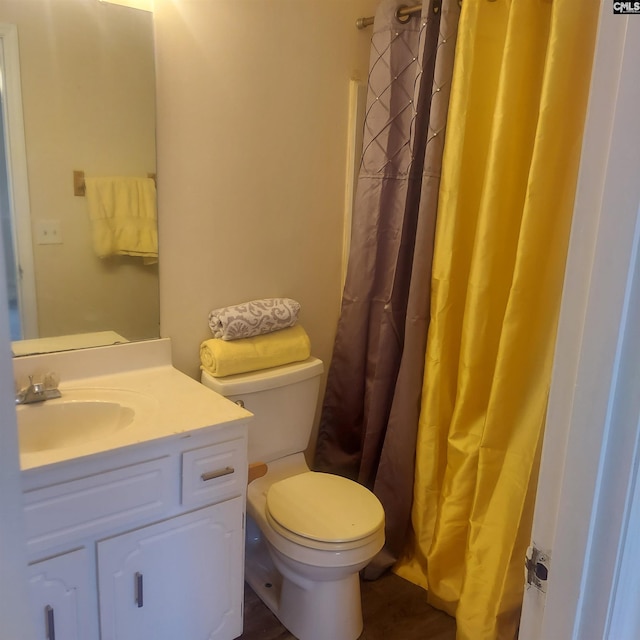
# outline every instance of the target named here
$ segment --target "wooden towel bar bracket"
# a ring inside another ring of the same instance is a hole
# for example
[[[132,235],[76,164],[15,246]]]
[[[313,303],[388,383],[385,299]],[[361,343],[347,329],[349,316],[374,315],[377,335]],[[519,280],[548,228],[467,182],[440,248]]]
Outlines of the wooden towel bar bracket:
[[[73,191],[75,196],[85,197],[86,193],[85,172],[81,170],[73,170]],[[147,177],[152,179],[156,181],[156,173],[148,173]]]

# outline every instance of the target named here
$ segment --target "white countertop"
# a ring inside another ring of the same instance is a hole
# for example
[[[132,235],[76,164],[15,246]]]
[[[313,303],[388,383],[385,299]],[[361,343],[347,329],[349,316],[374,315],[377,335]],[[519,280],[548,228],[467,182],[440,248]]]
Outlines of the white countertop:
[[[28,453],[21,453],[20,460],[22,470],[27,470],[172,436],[189,433],[208,427],[225,424],[247,422],[252,414],[177,370],[169,364],[160,365],[86,377],[80,377],[61,382],[59,388],[64,402],[65,392],[85,389],[118,390],[139,396],[138,410],[132,423],[103,437],[97,438],[72,446]]]

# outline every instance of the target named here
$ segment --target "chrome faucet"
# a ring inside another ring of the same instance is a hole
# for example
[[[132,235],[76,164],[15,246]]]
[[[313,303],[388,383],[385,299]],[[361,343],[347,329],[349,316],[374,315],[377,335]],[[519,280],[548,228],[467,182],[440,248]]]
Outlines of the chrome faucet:
[[[58,388],[59,379],[56,373],[48,373],[44,378],[44,382],[34,382],[32,375],[28,376],[29,380],[29,385],[17,392],[15,400],[15,404],[28,404],[46,401],[47,400],[61,397],[61,393]]]

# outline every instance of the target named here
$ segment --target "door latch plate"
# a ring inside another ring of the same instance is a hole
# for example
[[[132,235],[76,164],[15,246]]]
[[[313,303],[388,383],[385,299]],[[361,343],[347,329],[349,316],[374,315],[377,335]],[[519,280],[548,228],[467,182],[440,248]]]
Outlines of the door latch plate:
[[[550,563],[550,554],[544,552],[538,549],[534,546],[530,546],[527,550],[525,561],[526,584],[535,588],[546,594],[546,589]]]

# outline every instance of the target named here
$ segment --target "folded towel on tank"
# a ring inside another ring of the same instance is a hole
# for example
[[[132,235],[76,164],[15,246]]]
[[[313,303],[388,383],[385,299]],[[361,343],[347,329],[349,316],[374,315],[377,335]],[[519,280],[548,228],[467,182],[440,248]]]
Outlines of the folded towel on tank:
[[[200,347],[201,368],[215,377],[221,377],[269,368],[304,360],[310,357],[310,339],[301,324],[267,334],[231,341],[214,338],[204,341]]]
[[[266,298],[212,310],[209,315],[209,326],[214,337],[224,340],[236,340],[265,334],[291,327],[296,324],[300,305],[297,301],[287,298]]]

